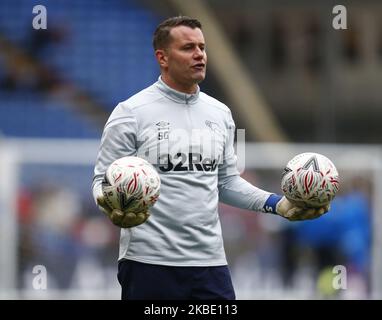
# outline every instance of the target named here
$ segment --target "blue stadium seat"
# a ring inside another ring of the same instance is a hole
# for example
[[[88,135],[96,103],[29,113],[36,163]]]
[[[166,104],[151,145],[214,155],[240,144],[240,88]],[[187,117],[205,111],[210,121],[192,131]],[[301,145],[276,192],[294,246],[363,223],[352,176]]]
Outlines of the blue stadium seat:
[[[47,9],[48,31],[59,32],[59,38],[47,43],[37,51],[32,52],[40,62],[52,68],[62,80],[73,84],[97,100],[109,112],[120,102],[155,81],[159,73],[154,57],[151,45],[153,31],[160,19],[141,7],[134,0],[92,0],[89,6],[89,1],[79,0],[48,0],[43,3]],[[43,96],[35,94],[5,92],[0,87],[0,132],[13,136],[99,137],[99,130],[72,111],[60,102],[52,101],[47,102]],[[34,38],[40,31],[32,29],[33,9],[34,4],[27,0],[2,0],[0,4],[0,32],[27,52],[31,52]],[[0,73],[0,81],[4,74]]]
[[[0,93],[0,130],[1,134],[8,136],[25,137],[43,137],[66,138],[100,138],[101,132],[101,128],[97,128],[94,124],[89,123],[85,117],[81,117],[62,104],[50,99],[48,100],[39,94],[31,93],[18,95],[14,93]]]

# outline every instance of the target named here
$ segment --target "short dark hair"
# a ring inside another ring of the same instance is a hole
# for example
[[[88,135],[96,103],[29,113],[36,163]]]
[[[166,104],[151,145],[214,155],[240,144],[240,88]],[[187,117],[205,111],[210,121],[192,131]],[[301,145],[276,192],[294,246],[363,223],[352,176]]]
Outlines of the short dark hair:
[[[178,16],[172,17],[167,19],[159,24],[156,29],[154,33],[153,40],[153,44],[154,50],[166,48],[169,44],[171,39],[170,34],[171,29],[178,26],[185,26],[189,27],[193,29],[197,28],[202,29],[201,23],[196,19],[191,18],[186,16]]]

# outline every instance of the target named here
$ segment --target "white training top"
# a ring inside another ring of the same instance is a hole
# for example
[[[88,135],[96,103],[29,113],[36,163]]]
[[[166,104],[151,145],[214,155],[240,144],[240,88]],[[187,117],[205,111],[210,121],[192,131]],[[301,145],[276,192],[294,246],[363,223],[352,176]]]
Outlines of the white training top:
[[[94,171],[93,190],[94,198],[102,194],[101,184],[107,167],[115,160],[122,157],[135,155],[144,158],[153,164],[160,174],[161,182],[161,193],[157,202],[150,210],[151,216],[145,223],[133,228],[121,229],[119,259],[128,259],[146,263],[176,266],[215,266],[227,264],[218,212],[218,200],[237,207],[263,212],[265,203],[271,194],[252,185],[240,177],[237,169],[233,143],[235,126],[230,111],[227,106],[197,89],[196,94],[186,94],[171,89],[159,78],[157,82],[123,102],[119,103],[110,116],[105,126]]]

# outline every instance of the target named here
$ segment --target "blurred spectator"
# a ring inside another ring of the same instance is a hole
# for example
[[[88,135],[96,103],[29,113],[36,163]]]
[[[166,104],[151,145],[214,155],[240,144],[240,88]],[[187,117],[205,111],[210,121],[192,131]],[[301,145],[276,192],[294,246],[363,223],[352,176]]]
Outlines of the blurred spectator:
[[[271,66],[274,70],[279,71],[285,68],[287,61],[287,37],[285,24],[283,18],[279,14],[274,14],[271,19],[270,34],[270,58]]]
[[[256,29],[255,22],[251,16],[252,20],[250,22],[248,19],[243,13],[236,18],[236,22],[232,27],[232,37],[234,45],[241,57],[248,59],[252,57],[256,49],[254,45],[255,45],[255,31]]]
[[[314,72],[318,72],[322,64],[323,56],[323,52],[320,47],[322,46],[323,40],[322,28],[319,22],[319,18],[313,15],[308,18],[306,22],[305,33],[305,64],[309,71]]]
[[[81,250],[81,246],[73,236],[73,230],[80,213],[81,205],[77,196],[73,192],[61,188],[55,185],[46,185],[35,194],[33,210],[35,218],[30,227],[30,236],[35,252],[33,259],[35,264],[43,264],[47,269],[50,277],[56,284],[58,288],[68,288],[77,261]]]
[[[59,44],[64,42],[68,37],[68,32],[61,26],[54,25],[50,25],[49,28],[45,29],[38,30],[30,29],[31,31],[27,38],[26,43],[26,50],[29,55],[37,59],[42,58],[47,50],[51,49],[49,48],[58,49]]]
[[[361,34],[355,21],[353,21],[348,23],[349,27],[348,29],[341,31],[342,39],[342,52],[345,59],[351,64],[359,62],[361,55],[361,43],[360,38]]]
[[[60,289],[93,290],[112,288],[117,285],[114,267],[111,271],[110,263],[118,254],[115,244],[119,241],[119,234],[112,226],[99,215],[95,215],[95,206],[88,194],[83,195],[74,190],[70,190],[61,185],[43,180],[36,184],[22,187],[18,198],[19,228],[18,274],[22,275],[19,279],[18,288],[31,289],[33,277],[32,270],[35,265],[42,265],[47,268],[48,284],[48,289]],[[111,272],[115,278],[110,276]]]

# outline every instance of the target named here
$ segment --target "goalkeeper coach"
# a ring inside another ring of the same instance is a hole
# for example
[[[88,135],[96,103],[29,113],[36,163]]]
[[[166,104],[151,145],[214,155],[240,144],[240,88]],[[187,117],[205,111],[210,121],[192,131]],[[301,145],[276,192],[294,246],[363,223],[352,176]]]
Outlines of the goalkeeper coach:
[[[188,17],[180,16],[167,19],[158,26],[153,37],[155,56],[160,67],[161,74],[157,82],[117,105],[105,125],[95,166],[92,190],[99,207],[121,231],[118,265],[118,279],[122,288],[122,299],[236,299],[226,259],[218,211],[218,201],[234,206],[254,211],[277,214],[290,220],[300,220],[316,218],[328,211],[328,207],[316,209],[303,209],[295,206],[284,197],[259,189],[240,177],[236,167],[236,158],[233,144],[235,127],[229,107],[200,91],[198,84],[205,78],[207,59],[205,42],[200,21]],[[102,183],[107,168],[114,160],[126,156],[143,156],[147,154],[158,155],[154,165],[161,177],[161,194],[156,204],[149,211],[136,214],[111,208],[105,203],[102,193]],[[173,132],[186,132],[190,138],[197,130],[209,133],[210,149],[198,144],[198,139],[193,139],[189,146],[170,138]]]

